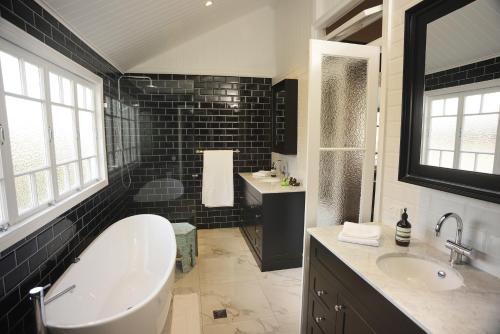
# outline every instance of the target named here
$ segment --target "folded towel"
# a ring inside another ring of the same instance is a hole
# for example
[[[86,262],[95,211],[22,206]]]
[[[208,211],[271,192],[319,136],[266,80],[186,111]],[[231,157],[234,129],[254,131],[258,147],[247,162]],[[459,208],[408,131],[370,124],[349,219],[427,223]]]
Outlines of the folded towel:
[[[369,239],[357,238],[349,237],[344,235],[343,232],[340,232],[337,237],[339,241],[351,243],[360,244],[365,245],[378,247],[379,245],[379,240],[377,239]]]
[[[379,239],[381,234],[381,230],[379,225],[371,224],[355,223],[349,222],[345,222],[343,226],[342,232],[344,236],[349,237],[363,239],[375,239],[375,240]]]
[[[360,224],[348,222],[345,222],[342,230],[337,237],[339,241],[360,244],[372,246],[379,246],[379,240],[381,235],[381,231],[380,226],[372,224]]]
[[[233,150],[204,150],[202,190],[202,203],[207,207],[232,207],[234,203],[233,164]]]
[[[270,171],[260,170],[257,172],[252,173],[252,176],[255,177],[268,177],[272,174],[271,173]]]

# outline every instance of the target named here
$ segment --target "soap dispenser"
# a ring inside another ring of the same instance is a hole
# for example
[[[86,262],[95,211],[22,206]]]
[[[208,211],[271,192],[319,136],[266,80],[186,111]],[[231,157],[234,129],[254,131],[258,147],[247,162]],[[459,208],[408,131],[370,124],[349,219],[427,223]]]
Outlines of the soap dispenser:
[[[407,209],[405,207],[404,211],[401,216],[401,220],[397,223],[396,228],[395,241],[397,245],[405,247],[408,247],[410,243],[411,237],[411,225],[408,219]]]

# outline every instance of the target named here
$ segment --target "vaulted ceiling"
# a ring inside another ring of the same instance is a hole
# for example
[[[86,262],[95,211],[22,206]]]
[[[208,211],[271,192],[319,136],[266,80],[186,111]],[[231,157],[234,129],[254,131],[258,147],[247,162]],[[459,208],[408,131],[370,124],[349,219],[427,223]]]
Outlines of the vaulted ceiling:
[[[426,69],[426,73],[432,73],[485,59],[491,57],[500,55],[500,0],[476,0],[476,1],[452,13],[429,24],[427,28]]]
[[[167,50],[188,40],[199,34],[215,28],[261,7],[271,5],[274,0],[213,0],[214,4],[209,7],[205,7],[205,0],[51,0],[36,0],[55,14],[71,29],[82,38],[99,53],[123,72],[163,51]]]

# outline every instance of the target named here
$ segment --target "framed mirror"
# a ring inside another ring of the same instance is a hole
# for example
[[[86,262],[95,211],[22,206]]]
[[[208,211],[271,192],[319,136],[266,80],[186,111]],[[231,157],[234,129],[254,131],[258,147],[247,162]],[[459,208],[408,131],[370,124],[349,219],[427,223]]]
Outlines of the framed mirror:
[[[500,0],[424,0],[406,12],[405,23],[402,126],[401,133],[399,180],[405,182],[493,202],[500,203]]]

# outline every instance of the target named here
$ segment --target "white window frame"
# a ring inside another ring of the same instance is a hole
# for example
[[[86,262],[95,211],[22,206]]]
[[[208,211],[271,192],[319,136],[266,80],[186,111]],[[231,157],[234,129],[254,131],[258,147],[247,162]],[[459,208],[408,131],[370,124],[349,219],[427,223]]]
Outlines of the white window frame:
[[[85,86],[91,85],[95,92],[95,119],[98,168],[100,177],[98,181],[87,186],[83,185],[82,175],[80,175],[80,189],[66,193],[60,197],[57,193],[53,194],[55,202],[39,208],[26,218],[26,213],[18,217],[15,203],[16,196],[6,196],[9,219],[11,225],[6,232],[0,233],[0,251],[4,250],[42,227],[108,185],[108,180],[104,131],[103,88],[103,82],[102,78],[83,67],[5,20],[0,18],[0,49],[40,66],[57,74],[67,77],[74,81],[75,116],[78,127],[78,106],[76,100],[76,84],[80,83]],[[10,164],[10,171],[4,170],[5,189],[7,194],[15,194],[14,180],[12,172],[12,163],[9,145],[1,146],[4,167]],[[0,105],[0,112],[6,119],[6,113],[3,96]],[[48,154],[53,173],[55,164],[54,155]],[[45,107],[50,108],[50,96],[45,96]],[[77,143],[79,164],[81,161],[79,136]],[[44,81],[48,79],[48,74],[44,74]],[[51,182],[56,182],[54,173]],[[43,95],[47,95],[48,89],[44,90]]]
[[[423,136],[424,140],[421,144],[422,157],[421,164],[427,161],[427,155],[429,151],[427,140],[428,136],[430,118],[428,113],[430,112],[430,106],[433,100],[457,97],[459,100],[457,112],[457,118],[455,136],[455,146],[453,151],[454,157],[453,168],[458,169],[459,167],[461,139],[461,132],[464,113],[464,101],[466,96],[473,95],[481,95],[500,91],[500,79],[496,79],[464,85],[428,91],[424,93],[424,123]],[[499,121],[496,142],[495,156],[493,170],[496,175],[500,170],[500,118]],[[478,115],[484,115],[482,112]]]

